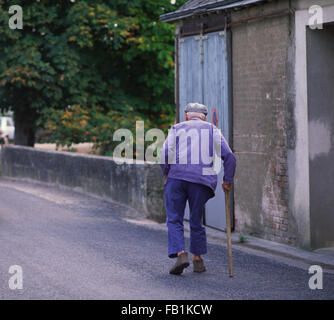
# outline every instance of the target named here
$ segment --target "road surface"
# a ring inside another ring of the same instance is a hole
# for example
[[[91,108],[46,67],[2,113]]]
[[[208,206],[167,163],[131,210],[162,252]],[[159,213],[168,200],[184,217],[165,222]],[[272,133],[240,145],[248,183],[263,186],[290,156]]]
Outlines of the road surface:
[[[174,261],[167,257],[167,236],[166,227],[140,219],[135,211],[117,204],[71,191],[29,183],[7,181],[2,179],[0,185],[0,299],[334,299],[334,274],[323,274],[323,290],[310,290],[308,284],[310,276],[307,271],[270,258],[258,256],[235,249],[233,253],[235,273],[234,279],[229,278],[228,273],[226,246],[210,243],[206,258],[207,272],[200,274],[193,273],[190,266],[182,276],[169,275],[168,270]],[[14,265],[21,266],[23,273],[23,290],[10,290],[8,282],[11,276],[8,269]]]

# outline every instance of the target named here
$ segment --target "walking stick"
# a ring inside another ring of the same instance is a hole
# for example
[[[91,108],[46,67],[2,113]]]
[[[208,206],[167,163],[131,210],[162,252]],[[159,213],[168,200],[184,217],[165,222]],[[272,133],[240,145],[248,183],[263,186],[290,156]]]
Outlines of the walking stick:
[[[229,205],[229,192],[227,191],[225,191],[225,200],[226,214],[226,218],[227,238],[228,255],[229,265],[229,276],[232,277],[233,277],[233,271],[232,252],[231,233],[231,221]]]

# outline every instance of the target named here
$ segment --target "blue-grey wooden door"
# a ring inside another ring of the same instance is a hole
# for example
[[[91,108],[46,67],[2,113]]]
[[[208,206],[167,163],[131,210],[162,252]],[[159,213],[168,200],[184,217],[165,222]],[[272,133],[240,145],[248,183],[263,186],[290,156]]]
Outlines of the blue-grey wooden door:
[[[229,102],[229,93],[227,43],[225,32],[215,32],[200,36],[182,37],[179,42],[179,85],[180,121],[185,121],[184,107],[190,102],[196,102],[203,103],[209,108],[208,121],[213,123],[219,127],[228,142],[230,138],[229,133],[230,129],[229,118],[230,107]],[[218,184],[216,192],[216,196],[207,203],[205,213],[205,221],[206,225],[220,229],[225,229],[225,205],[224,194],[221,188],[221,183],[224,176],[222,164],[221,169],[218,174]],[[187,205],[185,218],[189,220],[189,209]],[[219,161],[217,161],[218,166],[219,168]]]
[[[184,37],[179,40],[179,76],[180,98],[180,122],[185,121],[185,116],[184,109],[186,105],[190,102],[198,102],[203,103],[203,90],[201,55],[201,44],[199,40],[195,37],[191,36],[192,37]],[[185,219],[189,219],[189,207],[187,202],[185,213]]]
[[[229,94],[227,44],[224,31],[207,34],[208,38],[204,41],[203,90],[203,102],[209,109],[208,120],[217,126],[222,132],[226,140],[229,141]],[[226,229],[225,198],[221,185],[224,176],[224,172],[221,159],[215,158],[215,165],[218,175],[218,184],[216,190],[216,196],[208,201],[205,212],[205,221],[206,225],[220,229]]]

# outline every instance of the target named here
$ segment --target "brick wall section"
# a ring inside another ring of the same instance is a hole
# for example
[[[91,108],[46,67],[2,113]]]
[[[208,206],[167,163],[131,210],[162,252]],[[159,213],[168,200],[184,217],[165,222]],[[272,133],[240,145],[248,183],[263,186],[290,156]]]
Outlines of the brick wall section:
[[[290,42],[289,30],[290,26],[289,15],[254,21],[232,27],[232,63],[233,85],[233,133],[234,149],[238,162],[235,185],[235,214],[237,231],[261,237],[269,240],[296,245],[296,225],[288,209],[287,144],[287,118],[288,54]],[[283,0],[282,4],[274,3],[267,6],[255,7],[232,14],[232,23],[238,19],[283,9],[286,4]]]

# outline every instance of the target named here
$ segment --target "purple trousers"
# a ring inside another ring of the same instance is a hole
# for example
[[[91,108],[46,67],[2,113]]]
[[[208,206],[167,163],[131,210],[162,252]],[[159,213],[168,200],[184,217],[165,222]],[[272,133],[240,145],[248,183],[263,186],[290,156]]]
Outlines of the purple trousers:
[[[168,236],[168,255],[171,259],[177,257],[178,252],[185,250],[184,237],[184,228],[183,224],[186,202],[189,201],[190,215],[190,251],[192,254],[201,255],[207,253],[206,231],[203,225],[203,220],[204,206],[207,201],[214,196],[214,192],[207,186],[173,178],[168,178],[165,187],[165,204],[167,216]]]

